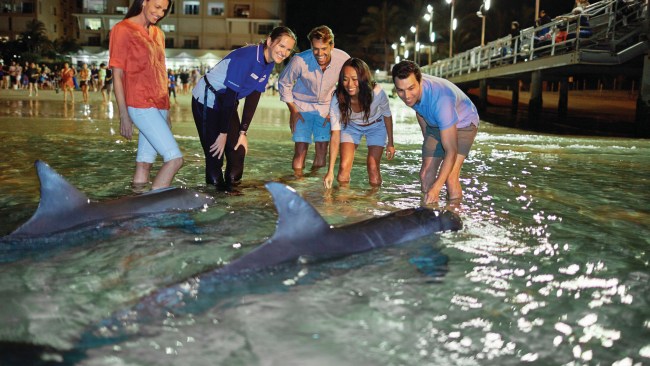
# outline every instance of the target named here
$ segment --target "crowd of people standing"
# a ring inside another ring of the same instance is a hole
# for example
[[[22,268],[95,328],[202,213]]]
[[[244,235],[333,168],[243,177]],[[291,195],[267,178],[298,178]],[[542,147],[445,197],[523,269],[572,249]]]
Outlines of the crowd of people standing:
[[[90,92],[101,93],[105,102],[111,101],[112,85],[112,70],[108,68],[106,63],[92,64],[81,62],[77,65],[73,65],[68,62],[49,64],[43,63],[10,61],[7,65],[0,61],[0,90],[23,90],[31,97],[37,97],[40,90],[53,90],[58,93],[64,91],[64,101],[74,101],[74,91],[81,91],[83,103],[88,103]],[[175,85],[172,92],[182,95],[190,94],[192,89],[196,84],[205,68],[195,67],[191,68],[181,67],[176,69],[169,69],[169,73],[175,75]]]

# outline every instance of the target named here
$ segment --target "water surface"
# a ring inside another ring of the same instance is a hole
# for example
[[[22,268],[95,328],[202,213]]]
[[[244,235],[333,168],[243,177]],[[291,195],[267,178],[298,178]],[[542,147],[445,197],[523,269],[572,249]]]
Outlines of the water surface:
[[[364,146],[359,148],[349,188],[322,189],[322,170],[297,180],[289,166],[293,152],[286,107],[271,97],[263,97],[249,133],[250,146],[241,197],[219,194],[203,183],[202,154],[186,97],[172,109],[175,135],[185,155],[185,164],[174,183],[214,194],[218,203],[204,212],[163,215],[130,220],[52,238],[45,243],[27,243],[25,249],[9,244],[0,249],[0,340],[14,345],[27,343],[53,347],[45,359],[91,365],[115,364],[208,365],[220,364],[347,365],[609,364],[626,365],[650,363],[650,272],[648,268],[650,144],[647,140],[543,135],[483,123],[462,174],[466,197],[458,210],[466,226],[462,231],[328,263],[293,266],[234,292],[217,295],[206,309],[138,325],[130,338],[111,342],[85,341],[81,336],[113,313],[126,308],[150,292],[220,265],[254,248],[273,233],[277,215],[263,183],[272,179],[291,185],[333,225],[342,225],[420,204],[418,177],[421,134],[412,112],[393,99],[397,158],[382,165],[384,184],[377,192],[367,187]],[[32,162],[43,159],[93,200],[105,200],[133,194],[129,184],[134,166],[136,143],[122,140],[116,108],[99,102],[88,106],[57,101],[0,99],[0,205],[0,236],[10,232],[31,216],[39,202],[39,186]],[[424,256],[433,259],[437,270],[426,275],[408,260]]]

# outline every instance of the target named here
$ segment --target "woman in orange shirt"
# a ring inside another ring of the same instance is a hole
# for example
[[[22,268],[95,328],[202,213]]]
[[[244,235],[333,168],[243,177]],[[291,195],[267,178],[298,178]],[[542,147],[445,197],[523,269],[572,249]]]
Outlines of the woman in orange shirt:
[[[74,96],[73,92],[74,86],[73,78],[75,74],[75,70],[69,67],[69,63],[65,62],[63,68],[61,71],[61,79],[60,83],[64,98],[64,103],[67,102],[67,93],[70,93],[71,102],[74,103]]]
[[[152,190],[170,186],[172,179],[183,164],[182,154],[172,134],[169,113],[170,104],[167,92],[167,70],[165,64],[164,33],[154,25],[167,15],[171,3],[167,0],[135,0],[123,20],[114,26],[110,34],[109,68],[112,68],[115,94],[120,116],[120,129],[122,137],[131,140],[133,132],[133,123],[139,130],[138,149],[136,161],[136,169],[133,179],[133,186],[140,189],[149,182],[150,170],[158,154],[162,155],[164,163],[153,181]]]

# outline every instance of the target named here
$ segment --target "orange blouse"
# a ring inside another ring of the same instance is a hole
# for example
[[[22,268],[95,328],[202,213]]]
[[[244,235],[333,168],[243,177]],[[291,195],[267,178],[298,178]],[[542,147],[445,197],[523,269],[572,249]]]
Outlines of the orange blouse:
[[[148,30],[132,21],[125,19],[115,25],[110,32],[109,68],[121,68],[124,72],[124,92],[127,106],[138,108],[154,108],[166,110],[170,108],[167,86],[167,72],[165,62],[164,33],[157,26],[151,25]]]
[[[74,87],[73,77],[75,73],[74,69],[70,68],[63,68],[61,71],[61,84],[62,86],[66,85],[72,87]]]

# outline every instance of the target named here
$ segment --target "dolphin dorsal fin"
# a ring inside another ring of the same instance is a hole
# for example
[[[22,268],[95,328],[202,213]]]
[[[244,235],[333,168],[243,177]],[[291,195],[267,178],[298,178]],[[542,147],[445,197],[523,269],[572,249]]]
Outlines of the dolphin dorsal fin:
[[[35,165],[40,182],[40,202],[37,210],[34,216],[41,215],[47,215],[56,214],[62,212],[67,212],[83,205],[88,204],[89,200],[88,197],[73,186],[47,164],[40,160],[36,160]]]
[[[274,182],[270,182],[265,185],[272,195],[279,216],[275,233],[272,238],[285,237],[297,237],[306,234],[312,235],[329,230],[330,226],[322,217],[311,204],[306,201],[292,188],[280,183]]]

